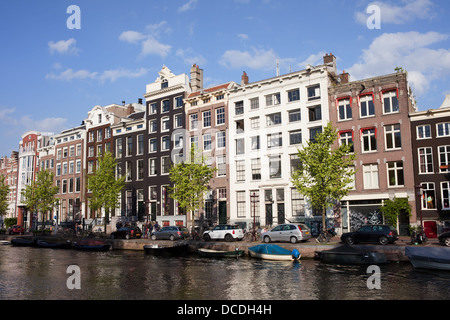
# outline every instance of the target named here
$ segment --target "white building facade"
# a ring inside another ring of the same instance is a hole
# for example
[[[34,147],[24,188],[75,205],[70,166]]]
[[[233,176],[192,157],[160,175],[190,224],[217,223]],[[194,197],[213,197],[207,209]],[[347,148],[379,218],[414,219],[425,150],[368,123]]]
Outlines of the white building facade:
[[[230,222],[249,228],[255,223],[260,226],[270,226],[288,222],[306,222],[321,221],[320,213],[315,217],[314,212],[307,200],[296,190],[291,181],[291,174],[298,165],[297,151],[306,141],[313,140],[315,135],[321,132],[329,121],[328,100],[329,72],[336,74],[335,57],[327,55],[324,59],[326,64],[314,67],[308,65],[306,70],[291,73],[260,81],[245,84],[230,91],[228,119],[230,135],[228,133],[229,157],[229,180]]]

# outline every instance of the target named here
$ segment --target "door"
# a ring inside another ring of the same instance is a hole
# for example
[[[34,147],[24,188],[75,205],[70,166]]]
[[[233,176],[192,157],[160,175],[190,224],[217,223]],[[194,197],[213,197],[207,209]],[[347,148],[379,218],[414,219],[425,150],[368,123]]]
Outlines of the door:
[[[272,204],[267,204],[265,205],[266,221],[266,225],[270,225],[269,226],[273,224],[273,217],[272,208]]]
[[[284,224],[285,222],[285,218],[284,203],[281,203],[277,204],[278,225],[279,224]]]
[[[273,229],[272,230],[270,233],[270,237],[272,241],[281,241],[282,239],[283,226],[281,225],[282,226],[278,226]]]
[[[437,226],[436,221],[425,221],[424,224],[424,230],[427,237],[428,238],[436,238],[437,236]]]
[[[219,201],[219,224],[226,224],[227,222],[227,210],[226,201]]]

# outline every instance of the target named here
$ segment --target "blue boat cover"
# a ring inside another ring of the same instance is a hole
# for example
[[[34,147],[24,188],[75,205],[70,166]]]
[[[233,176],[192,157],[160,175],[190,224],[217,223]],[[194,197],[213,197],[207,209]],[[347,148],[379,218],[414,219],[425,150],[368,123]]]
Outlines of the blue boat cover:
[[[264,254],[283,255],[292,255],[292,252],[289,250],[273,244],[261,244],[256,246],[250,247],[248,249],[254,252]]]

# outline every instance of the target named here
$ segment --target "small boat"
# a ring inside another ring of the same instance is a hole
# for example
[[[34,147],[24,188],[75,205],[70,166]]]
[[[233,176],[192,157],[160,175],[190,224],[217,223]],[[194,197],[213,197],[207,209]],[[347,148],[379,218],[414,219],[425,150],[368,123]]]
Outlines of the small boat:
[[[178,256],[186,254],[188,251],[188,247],[189,247],[188,243],[178,243],[180,244],[168,245],[155,244],[149,245],[144,245],[144,249],[145,253],[157,256]]]
[[[268,260],[278,260],[287,261],[300,260],[301,256],[300,252],[296,249],[291,251],[274,244],[261,244],[256,246],[250,247],[248,249],[251,257]]]
[[[35,240],[36,239],[27,237],[28,238],[22,237],[24,238],[15,238],[11,240],[11,244],[14,246],[27,247],[34,247],[37,245]]]
[[[0,245],[11,245],[11,242],[6,240],[1,240],[0,243]]]
[[[351,246],[346,245],[338,247],[329,250],[319,251],[315,251],[315,258],[327,263],[343,264],[350,265],[363,265],[384,264],[388,263],[385,253],[380,252],[368,251],[353,247]]]
[[[244,254],[244,250],[239,250],[237,247],[236,249],[232,251],[228,251],[216,250],[204,248],[199,248],[198,250],[199,256],[204,257],[216,257],[223,258],[221,257],[228,258],[226,257],[236,258],[241,256]]]
[[[427,269],[446,270],[450,271],[450,248],[444,247],[405,247],[405,254],[409,259],[415,269]]]
[[[67,249],[71,248],[71,242],[69,241],[62,242],[52,241],[38,240],[37,242],[37,246],[41,248],[63,249]]]
[[[99,240],[80,240],[73,243],[73,248],[78,250],[91,251],[109,251],[111,246],[108,242]]]

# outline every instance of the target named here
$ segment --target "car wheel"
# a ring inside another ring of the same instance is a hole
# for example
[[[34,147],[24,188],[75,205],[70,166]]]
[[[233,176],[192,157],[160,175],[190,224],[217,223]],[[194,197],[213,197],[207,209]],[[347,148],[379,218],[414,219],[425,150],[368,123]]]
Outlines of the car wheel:
[[[270,237],[269,236],[265,236],[263,240],[265,243],[270,243],[271,241]]]
[[[450,238],[445,238],[443,241],[444,245],[448,247],[450,247]]]
[[[381,245],[385,245],[389,243],[389,241],[387,237],[383,236],[381,237],[380,237],[379,241]]]
[[[353,237],[350,236],[345,238],[345,243],[349,245],[353,245],[355,243]]]
[[[174,241],[175,240],[175,236],[174,235],[170,235],[169,239],[170,241]]]
[[[210,235],[209,234],[205,234],[203,237],[204,241],[210,241],[211,239]]]
[[[234,239],[233,238],[231,234],[226,234],[225,237],[225,241],[230,242]]]
[[[295,236],[293,236],[290,238],[290,242],[293,244],[297,243],[298,240],[297,239]]]
[[[154,234],[152,235],[151,236],[152,241],[153,240],[157,240],[157,238],[155,234]]]

